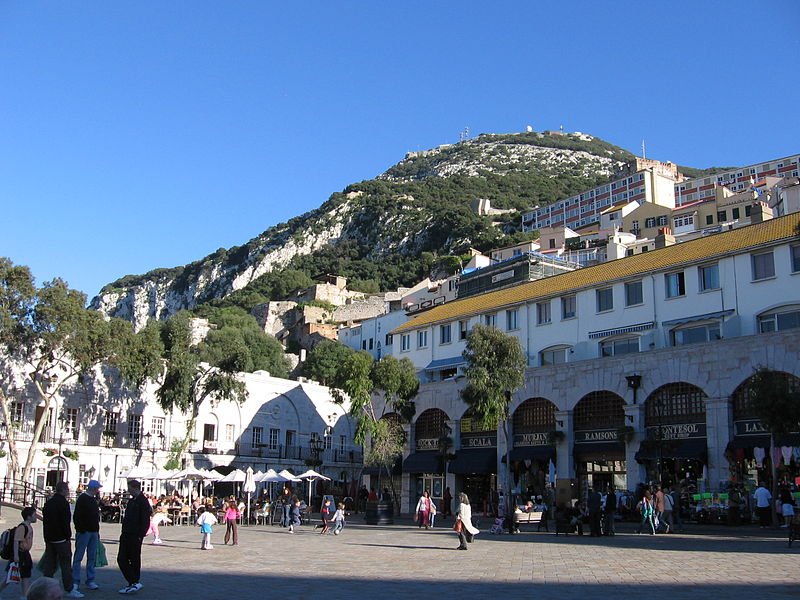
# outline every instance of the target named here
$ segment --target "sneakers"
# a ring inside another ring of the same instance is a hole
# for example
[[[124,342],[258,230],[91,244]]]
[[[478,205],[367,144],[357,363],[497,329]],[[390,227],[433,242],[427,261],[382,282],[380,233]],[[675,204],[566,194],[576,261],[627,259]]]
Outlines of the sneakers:
[[[136,584],[129,585],[119,590],[119,594],[132,594],[137,592],[142,589],[143,585],[140,583],[134,583]]]
[[[160,538],[156,538],[152,543],[154,545],[162,545],[163,543],[163,542]]]
[[[96,582],[92,581],[93,582],[88,582],[85,587],[89,590],[98,590],[101,588],[100,587]]]
[[[79,591],[77,585],[74,585],[70,592],[66,593],[66,597],[73,598],[83,598],[84,594]]]

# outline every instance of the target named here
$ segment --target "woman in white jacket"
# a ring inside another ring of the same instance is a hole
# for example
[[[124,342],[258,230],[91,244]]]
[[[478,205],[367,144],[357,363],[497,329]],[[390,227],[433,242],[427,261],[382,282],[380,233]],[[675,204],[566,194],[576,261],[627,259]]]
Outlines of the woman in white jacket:
[[[459,503],[456,514],[456,530],[458,534],[460,543],[458,550],[468,550],[467,543],[472,543],[474,535],[478,535],[479,531],[472,523],[471,518],[471,508],[468,497],[465,493],[459,493]]]

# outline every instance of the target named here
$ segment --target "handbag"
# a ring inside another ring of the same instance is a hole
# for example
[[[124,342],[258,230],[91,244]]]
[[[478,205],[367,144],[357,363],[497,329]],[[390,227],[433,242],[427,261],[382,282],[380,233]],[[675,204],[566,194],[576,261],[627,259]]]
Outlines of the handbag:
[[[96,554],[95,567],[103,567],[108,565],[106,549],[102,542],[98,540],[97,550]]]
[[[8,568],[5,581],[6,584],[13,583],[20,583],[20,573],[18,565],[16,562],[10,562]]]
[[[457,533],[461,533],[462,531],[462,526],[463,528],[462,522],[460,519],[456,519],[453,526],[453,530]]]

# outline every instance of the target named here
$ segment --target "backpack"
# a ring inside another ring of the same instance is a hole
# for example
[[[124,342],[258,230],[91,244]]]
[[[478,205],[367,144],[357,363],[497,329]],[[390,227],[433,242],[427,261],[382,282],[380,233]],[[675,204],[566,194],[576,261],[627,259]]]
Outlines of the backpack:
[[[4,560],[13,560],[14,556],[14,552],[13,543],[14,545],[15,532],[19,525],[18,525],[2,532],[4,533],[0,534],[0,557]],[[27,525],[23,523],[21,524],[25,526],[26,536],[27,534]]]

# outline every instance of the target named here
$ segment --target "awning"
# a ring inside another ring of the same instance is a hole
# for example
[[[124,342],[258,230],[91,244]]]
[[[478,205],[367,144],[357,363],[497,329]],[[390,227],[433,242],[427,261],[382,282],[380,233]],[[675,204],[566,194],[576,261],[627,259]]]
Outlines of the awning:
[[[707,461],[707,438],[688,438],[690,439],[670,440],[664,440],[659,443],[657,440],[646,440],[641,443],[640,447],[635,456],[636,462],[642,462],[661,459],[695,459],[703,462]]]
[[[650,322],[640,323],[616,328],[589,332],[587,336],[591,339],[597,339],[629,333],[644,331],[655,328],[655,322]]]
[[[464,357],[460,355],[456,357],[435,360],[429,363],[425,368],[426,371],[436,371],[456,367],[465,363]]]
[[[402,471],[406,473],[442,473],[441,462],[442,455],[432,450],[428,452],[418,452],[410,454],[402,463]]]
[[[394,476],[402,474],[402,458],[398,457],[394,464],[390,466],[389,470],[384,466],[364,466],[361,474],[373,476],[385,476],[390,475]]]
[[[497,473],[497,453],[496,448],[480,448],[478,449],[465,449],[457,451],[454,459],[448,463],[448,471],[455,474],[492,473]]]
[[[719,311],[670,320],[662,321],[662,326],[671,327],[693,322],[712,320],[718,320],[728,316],[736,312],[732,309],[721,311]]]
[[[556,455],[555,447],[550,445],[541,445],[537,446],[520,446],[512,448],[510,455],[510,459],[513,461],[524,460],[544,460],[555,459]]]
[[[573,455],[576,459],[580,457],[583,461],[596,460],[625,460],[625,444],[618,441],[601,441],[597,442],[591,442],[576,444],[573,447]]]
[[[770,435],[746,435],[744,436],[736,436],[727,445],[726,450],[741,449],[753,448],[756,447],[769,448],[770,444]]]

